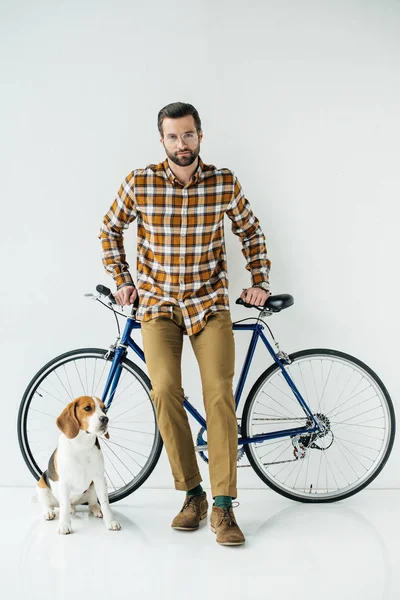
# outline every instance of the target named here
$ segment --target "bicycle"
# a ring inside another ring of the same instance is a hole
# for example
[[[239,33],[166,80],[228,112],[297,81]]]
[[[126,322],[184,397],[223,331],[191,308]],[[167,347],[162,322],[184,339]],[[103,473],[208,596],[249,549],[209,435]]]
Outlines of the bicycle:
[[[264,319],[291,306],[294,301],[292,295],[283,294],[269,297],[263,307],[254,307],[239,299],[235,302],[260,311],[258,317],[245,318],[233,323],[233,331],[251,331],[252,335],[235,392],[236,411],[239,405],[258,341],[263,341],[274,363],[260,375],[252,387],[244,403],[242,417],[238,419],[238,463],[245,453],[250,465],[265,484],[285,497],[302,502],[332,502],[350,497],[370,484],[385,466],[393,446],[395,434],[395,416],[392,401],[383,383],[370,368],[358,359],[339,351],[324,349],[303,350],[289,355],[282,351]],[[58,356],[43,366],[30,382],[22,399],[18,415],[18,438],[23,457],[32,475],[38,480],[47,465],[47,461],[57,444],[58,433],[54,420],[68,402],[80,395],[100,395],[106,406],[110,422],[110,440],[101,439],[110,502],[121,500],[139,488],[151,474],[160,456],[163,443],[157,426],[149,378],[136,364],[127,358],[128,347],[145,363],[144,353],[130,335],[141,326],[135,319],[137,306],[133,306],[129,315],[116,311],[110,289],[97,285],[97,295],[87,294],[114,312],[118,330],[117,340],[108,349],[84,348],[70,351]],[[206,421],[185,395],[184,406],[200,426],[195,445],[196,452],[207,462]],[[125,316],[127,320],[122,336],[117,315]],[[272,344],[263,333],[265,327],[269,330]]]

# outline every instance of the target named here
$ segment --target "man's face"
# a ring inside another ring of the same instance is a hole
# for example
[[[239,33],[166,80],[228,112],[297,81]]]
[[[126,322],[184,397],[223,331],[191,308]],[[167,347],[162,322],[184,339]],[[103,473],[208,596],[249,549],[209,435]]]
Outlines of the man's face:
[[[169,118],[165,118],[162,125],[163,131],[163,136],[160,140],[163,145],[169,159],[178,166],[185,167],[190,165],[195,161],[199,154],[200,150],[200,144],[202,137],[202,131],[197,132],[193,115],[189,115],[184,117],[176,119]]]

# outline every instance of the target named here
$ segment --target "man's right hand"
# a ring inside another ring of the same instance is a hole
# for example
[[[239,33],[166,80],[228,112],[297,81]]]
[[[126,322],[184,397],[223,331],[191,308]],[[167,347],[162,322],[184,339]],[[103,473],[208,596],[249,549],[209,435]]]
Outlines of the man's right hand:
[[[125,286],[116,291],[114,295],[117,304],[123,306],[128,305],[132,305],[137,297],[138,293],[136,287],[132,285],[133,286]]]

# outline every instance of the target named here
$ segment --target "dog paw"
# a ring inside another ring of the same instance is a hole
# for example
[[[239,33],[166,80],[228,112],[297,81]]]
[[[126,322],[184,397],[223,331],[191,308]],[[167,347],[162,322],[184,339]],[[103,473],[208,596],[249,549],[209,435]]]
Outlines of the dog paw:
[[[89,509],[95,517],[99,518],[103,518],[103,514],[101,509],[99,505],[97,504],[94,505],[89,507]]]
[[[58,530],[58,533],[64,535],[66,535],[72,533],[72,529],[71,524],[65,523],[60,523]]]
[[[51,509],[49,508],[43,513],[45,520],[52,520],[56,517],[56,513]]]
[[[116,531],[121,529],[121,527],[120,523],[114,520],[113,520],[106,523],[106,527],[110,530],[114,530]]]
[[[76,511],[76,510],[75,506],[72,506],[71,504],[69,511],[70,515],[75,515]]]

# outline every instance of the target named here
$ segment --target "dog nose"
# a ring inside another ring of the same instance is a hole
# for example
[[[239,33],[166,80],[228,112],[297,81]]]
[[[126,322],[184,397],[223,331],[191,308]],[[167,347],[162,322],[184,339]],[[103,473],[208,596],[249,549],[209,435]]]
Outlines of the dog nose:
[[[99,421],[105,425],[109,422],[109,418],[106,416],[101,416],[99,420],[101,420]]]

